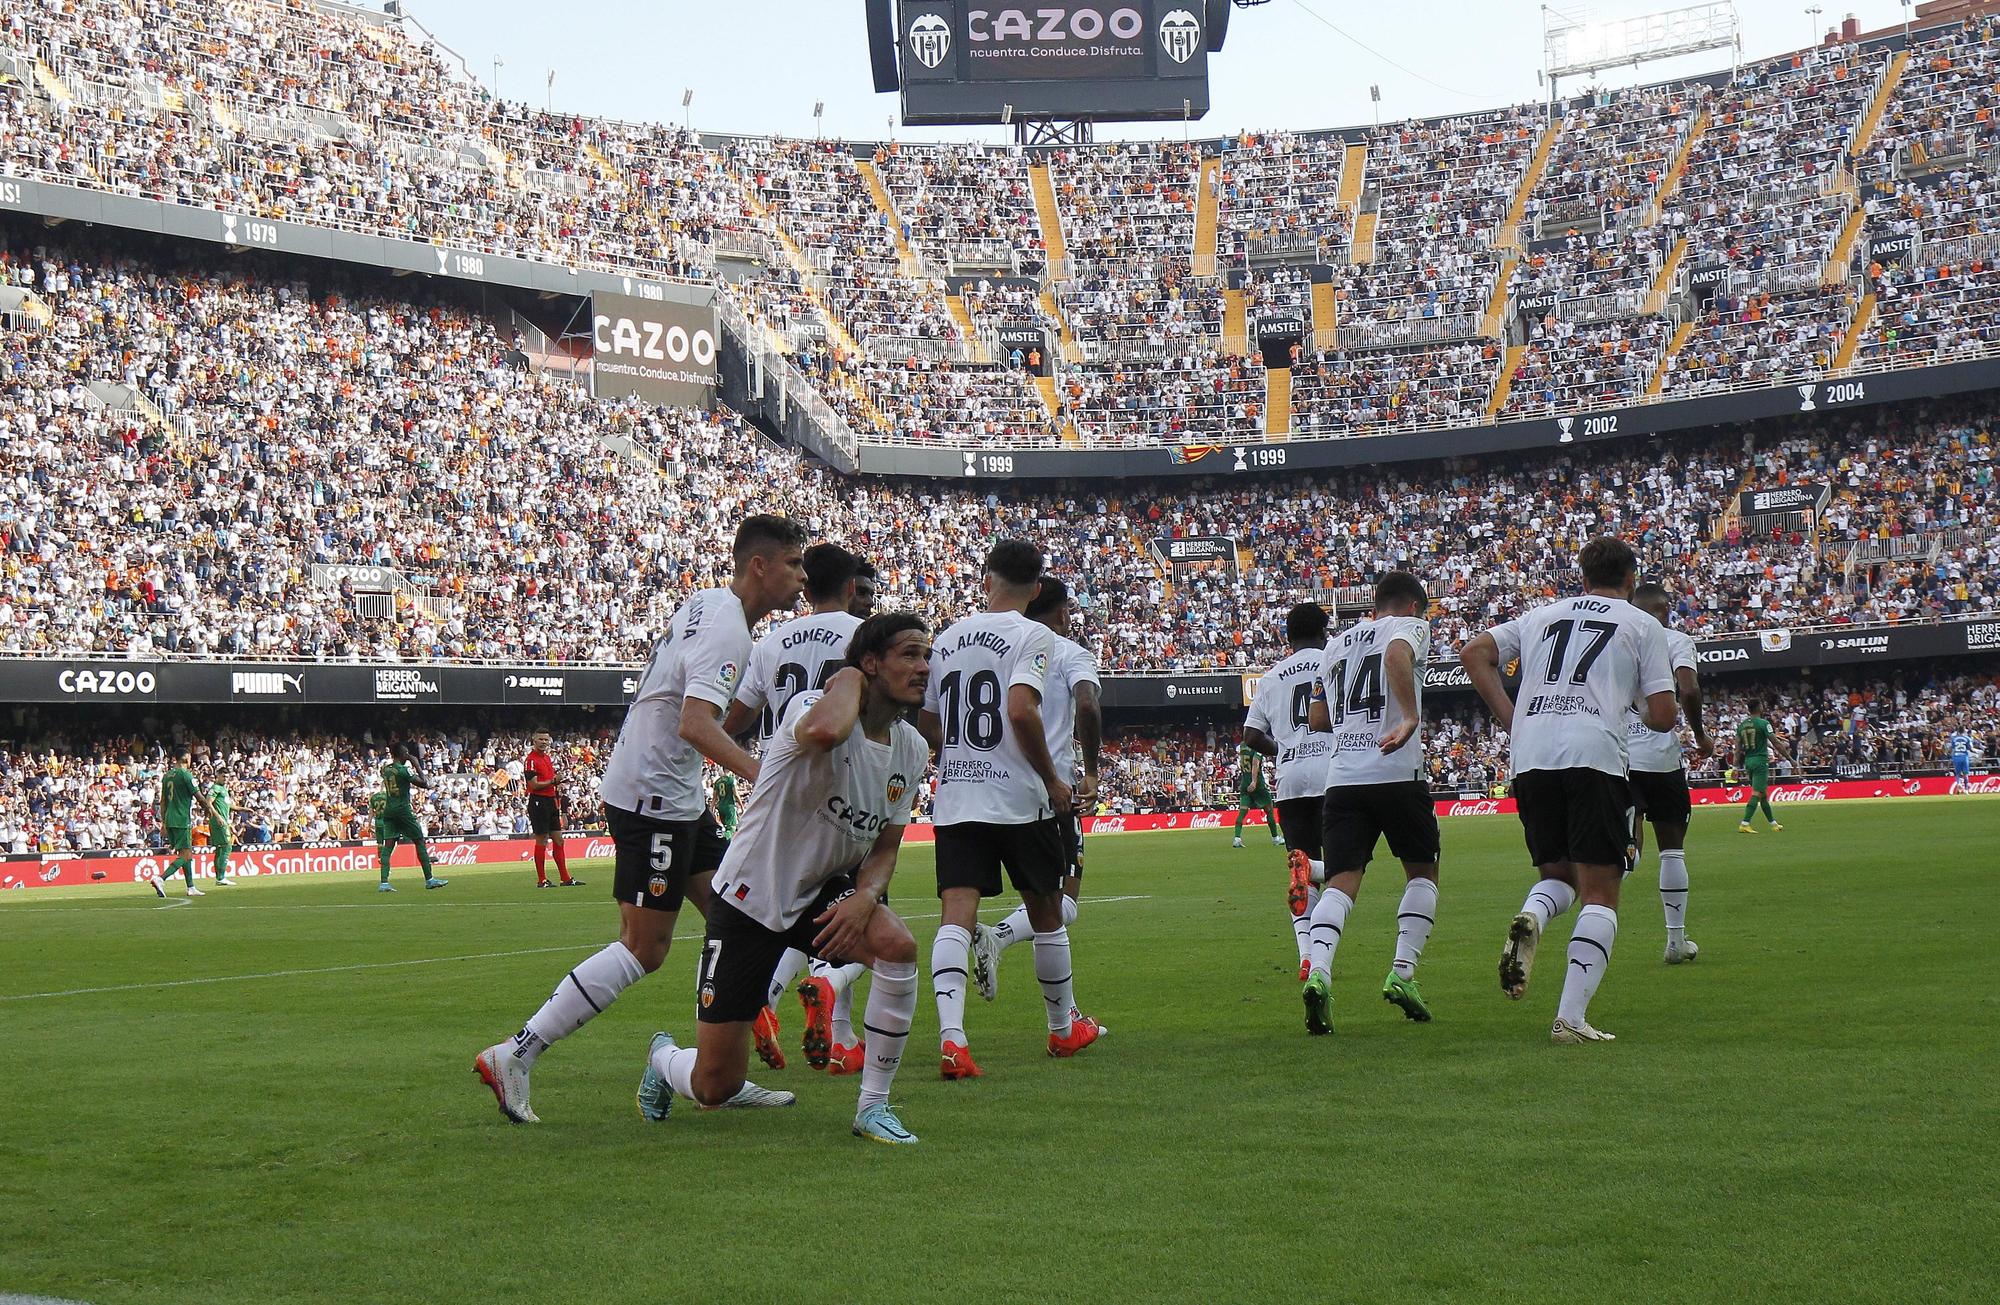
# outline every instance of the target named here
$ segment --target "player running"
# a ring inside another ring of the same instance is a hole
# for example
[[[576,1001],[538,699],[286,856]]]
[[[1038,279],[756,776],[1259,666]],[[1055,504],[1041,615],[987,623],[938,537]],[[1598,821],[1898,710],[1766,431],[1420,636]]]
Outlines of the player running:
[[[1058,774],[1068,780],[1076,776],[1076,749],[1082,743],[1083,775],[1073,783],[1074,811],[1059,821],[1066,863],[1060,906],[1065,929],[1076,920],[1083,860],[1081,815],[1094,800],[1098,786],[1102,726],[1101,685],[1093,656],[1066,635],[1072,627],[1073,605],[1066,585],[1059,578],[1043,577],[1041,590],[1024,614],[1047,627],[1053,635],[1049,673],[1044,682],[1040,711],[1045,737]],[[1025,906],[1018,907],[996,926],[974,924],[972,980],[983,999],[990,1001],[997,996],[998,964],[1005,949],[1034,937]]]
[[[568,871],[562,833],[561,789],[552,754],[552,736],[547,730],[538,730],[531,736],[531,748],[524,761],[523,780],[527,796],[527,811],[533,843],[538,890],[552,887],[546,873],[548,854],[552,846],[561,887],[583,886],[583,881],[573,878]]]
[[[198,804],[213,826],[218,818],[208,795],[199,785],[191,770],[192,752],[190,747],[182,744],[172,755],[177,763],[162,774],[158,809],[163,836],[173,854],[164,875],[155,874],[149,882],[157,895],[163,898],[167,896],[163,881],[181,873],[185,884],[185,897],[201,897],[206,893],[194,883],[193,828],[193,809]]]
[[[1310,971],[1302,992],[1308,1033],[1331,1034],[1331,964],[1379,838],[1386,837],[1391,853],[1403,863],[1407,881],[1398,909],[1394,959],[1380,991],[1411,1020],[1427,1023],[1432,1017],[1414,975],[1438,911],[1440,836],[1427,778],[1422,739],[1422,685],[1430,642],[1427,592],[1414,574],[1399,571],[1386,573],[1374,588],[1372,614],[1345,631],[1326,650],[1309,710],[1310,727],[1327,738],[1324,799],[1318,832],[1325,849],[1326,885],[1311,915]]]
[[[776,733],[777,723],[794,696],[826,686],[843,665],[848,644],[863,619],[851,612],[858,586],[859,559],[842,547],[822,542],[804,550],[804,593],[811,611],[776,625],[755,645],[722,727],[727,734],[739,738],[754,725],[760,748]],[[839,1043],[841,1065],[859,1069],[861,1054],[852,1030],[846,989],[864,970],[858,965],[818,968],[817,974],[827,982],[799,992],[806,1011],[805,1052],[812,1068],[827,1069]],[[771,1069],[785,1068],[776,1005],[809,963],[804,950],[790,949],[783,954],[773,974],[765,1008],[757,1017],[754,1030],[758,1055]],[[736,825],[734,777],[724,772],[714,793],[727,838],[733,839]]]
[[[1106,1032],[1097,1022],[1075,1013],[1070,946],[1060,903],[1065,860],[1060,823],[1074,809],[1070,785],[1056,769],[1039,712],[1053,651],[1051,631],[1023,614],[1039,591],[1043,560],[1040,550],[1023,539],[1007,539],[994,544],[983,566],[987,611],[960,620],[940,634],[919,727],[939,758],[935,803],[937,884],[943,912],[932,955],[933,988],[940,1019],[941,1073],[946,1080],[978,1077],[983,1073],[971,1057],[963,1023],[972,933],[981,899],[1000,893],[1002,868],[1020,893],[1034,932],[1035,969],[1044,996],[1050,1056],[1071,1057]]]
[[[1290,882],[1287,899],[1299,955],[1300,981],[1309,977],[1310,913],[1318,903],[1325,877],[1320,820],[1329,740],[1311,730],[1309,722],[1314,686],[1318,683],[1329,622],[1327,611],[1315,603],[1300,603],[1288,612],[1285,631],[1293,652],[1263,675],[1244,727],[1243,746],[1276,761],[1278,767],[1277,822],[1288,851]]]
[[[1741,766],[1752,791],[1739,824],[1739,833],[1755,833],[1751,820],[1760,807],[1771,831],[1782,831],[1783,825],[1775,819],[1769,801],[1769,767],[1775,732],[1769,721],[1762,716],[1762,701],[1754,699],[1748,703],[1748,715],[1737,725],[1736,734]]]
[[[1502,990],[1510,999],[1523,997],[1542,932],[1579,897],[1583,903],[1569,944],[1566,977],[1551,1036],[1558,1045],[1614,1040],[1587,1022],[1588,1005],[1604,976],[1616,936],[1619,881],[1631,857],[1634,814],[1624,725],[1628,706],[1642,703],[1641,718],[1651,731],[1671,731],[1679,714],[1663,626],[1628,602],[1636,580],[1636,556],[1622,540],[1600,536],[1578,554],[1586,595],[1557,600],[1478,635],[1461,651],[1461,663],[1502,729],[1509,732],[1515,794],[1531,858],[1541,874],[1509,928],[1499,967]],[[1520,709],[1505,691],[1499,667],[1520,659]]]
[[[229,864],[233,849],[233,833],[231,825],[231,808],[225,784],[219,778],[210,784],[208,790],[210,814],[209,839],[213,860],[212,864],[216,887],[234,887],[234,880],[229,878]]]
[[[790,607],[801,589],[804,530],[779,515],[758,514],[745,519],[734,536],[730,586],[695,591],[674,611],[666,633],[655,643],[605,772],[602,788],[607,826],[614,844],[614,897],[620,910],[618,939],[566,973],[550,997],[512,1039],[488,1047],[477,1056],[475,1070],[494,1093],[504,1116],[517,1123],[538,1122],[530,1104],[530,1072],[540,1054],[605,1010],[622,991],[664,963],[684,895],[705,913],[711,877],[727,847],[708,812],[701,779],[704,757],[754,783],[758,763],[722,730],[722,718],[751,650],[751,627],[770,612]],[[746,1085],[735,1105],[789,1104],[790,1097]]]
[[[1971,792],[1969,783],[1974,749],[1974,740],[1972,734],[1961,726],[1957,726],[1947,739],[1947,752],[1954,780],[1947,791],[1951,794],[1965,794]]]
[[[429,778],[419,769],[413,770],[409,762],[418,759],[414,747],[406,742],[398,741],[391,745],[391,759],[380,767],[382,806],[375,819],[380,875],[378,892],[395,892],[389,881],[393,852],[398,841],[407,841],[414,847],[428,890],[444,888],[450,882],[435,875],[425,833],[415,815],[412,805],[412,788],[430,788]]]
[[[1266,816],[1266,825],[1274,845],[1283,846],[1283,839],[1273,807],[1273,796],[1263,772],[1263,756],[1245,742],[1239,746],[1239,767],[1237,781],[1239,804],[1231,846],[1239,849],[1243,847],[1242,832],[1248,811],[1261,808]]]
[[[1659,733],[1650,728],[1634,703],[1627,713],[1627,742],[1632,785],[1643,819],[1651,823],[1659,850],[1659,884],[1667,932],[1665,963],[1672,965],[1695,960],[1700,948],[1684,932],[1690,882],[1683,846],[1691,816],[1691,799],[1678,732]],[[1714,750],[1703,716],[1696,647],[1691,637],[1670,625],[1670,595],[1662,585],[1651,582],[1637,586],[1631,602],[1662,625],[1679,705],[1693,732],[1697,756],[1708,757]],[[1642,849],[1643,830],[1635,825],[1634,846]]]
[[[853,635],[844,667],[821,689],[793,696],[762,755],[758,789],[739,838],[731,843],[715,875],[699,978],[697,1046],[681,1049],[666,1032],[655,1034],[638,1091],[640,1113],[656,1123],[667,1118],[675,1094],[711,1107],[726,1104],[744,1089],[755,1016],[763,1009],[771,974],[787,948],[873,968],[865,1025],[870,1035],[852,1133],[872,1141],[907,1145],[917,1141],[892,1111],[887,1097],[908,1037],[917,1001],[917,946],[907,926],[883,903],[928,751],[921,734],[900,717],[922,703],[931,654],[927,627],[915,613],[891,613],[870,619]]]

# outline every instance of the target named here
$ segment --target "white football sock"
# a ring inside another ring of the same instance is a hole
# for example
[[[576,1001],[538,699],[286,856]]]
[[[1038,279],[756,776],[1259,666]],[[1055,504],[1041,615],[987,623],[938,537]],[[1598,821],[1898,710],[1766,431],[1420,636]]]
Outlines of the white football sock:
[[[1684,850],[1661,850],[1659,871],[1660,891],[1669,943],[1678,944],[1684,940],[1685,916],[1689,890],[1689,879]]]
[[[1308,889],[1308,907],[1305,913],[1292,919],[1300,958],[1305,961],[1310,954],[1311,922],[1313,913],[1324,891],[1316,886]]]
[[[1568,949],[1568,964],[1557,1017],[1574,1026],[1586,1023],[1588,1006],[1604,976],[1617,930],[1617,915],[1610,907],[1591,905],[1581,908]]]
[[[1398,911],[1398,930],[1392,967],[1396,973],[1406,978],[1412,976],[1434,925],[1439,893],[1438,882],[1424,878],[1415,878],[1408,881]]]
[[[857,1113],[886,1101],[908,1038],[917,1002],[917,968],[914,963],[875,962],[864,1020],[867,1054],[863,1065]]]
[[[1320,860],[1309,860],[1310,876],[1311,885],[1316,889],[1324,885],[1326,878],[1324,862]]]
[[[1310,958],[1312,971],[1330,973],[1331,962],[1354,902],[1347,894],[1338,889],[1329,887],[1323,891],[1319,901],[1310,914]]]
[[[997,925],[993,926],[992,930],[999,942],[1002,951],[1020,942],[1030,940],[1035,934],[1028,918],[1026,907],[1022,905],[1018,907]],[[1064,894],[1060,902],[1064,928],[1075,922],[1078,913],[1076,902]]]
[[[767,996],[766,1006],[776,1009],[782,998],[808,963],[808,956],[800,949],[788,948],[781,956],[771,982]]]
[[[698,1057],[697,1048],[668,1045],[655,1050],[650,1057],[653,1069],[664,1078],[675,1093],[685,1099],[694,1100],[692,1076]]]
[[[513,1055],[529,1068],[547,1047],[571,1034],[609,1007],[622,991],[645,976],[645,969],[621,941],[615,941],[568,972],[542,1007],[528,1020],[516,1037]]]
[[[967,1045],[963,1024],[971,940],[970,932],[961,926],[945,925],[940,927],[934,943],[931,964],[934,992],[940,1023],[940,1041]]]
[[[1052,1034],[1065,1037],[1070,1033],[1074,1006],[1071,954],[1066,926],[1047,933],[1036,933],[1034,939],[1034,958],[1036,975],[1044,996],[1048,1028]]]
[[[1532,888],[1522,907],[1523,912],[1533,915],[1542,929],[1546,929],[1552,920],[1566,912],[1575,901],[1575,891],[1568,884],[1552,879],[1538,881]]]

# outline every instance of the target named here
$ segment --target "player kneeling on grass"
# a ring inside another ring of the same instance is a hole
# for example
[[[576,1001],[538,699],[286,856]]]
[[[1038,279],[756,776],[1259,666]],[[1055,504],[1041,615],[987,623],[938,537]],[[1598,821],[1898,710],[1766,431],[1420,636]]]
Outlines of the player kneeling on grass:
[[[867,964],[873,975],[864,1023],[867,1049],[853,1134],[890,1145],[914,1143],[886,1099],[910,1031],[917,998],[916,944],[907,926],[881,900],[893,874],[917,781],[929,759],[925,739],[901,716],[922,703],[932,655],[928,629],[914,612],[870,617],[852,636],[844,666],[822,691],[800,694],[788,705],[763,753],[757,790],[712,882],[713,895],[698,978],[698,1045],[680,1048],[667,1033],[655,1034],[638,1092],[640,1111],[648,1120],[664,1121],[676,1094],[710,1108],[729,1102],[745,1083],[753,1027],[782,954],[794,947],[814,958]]]

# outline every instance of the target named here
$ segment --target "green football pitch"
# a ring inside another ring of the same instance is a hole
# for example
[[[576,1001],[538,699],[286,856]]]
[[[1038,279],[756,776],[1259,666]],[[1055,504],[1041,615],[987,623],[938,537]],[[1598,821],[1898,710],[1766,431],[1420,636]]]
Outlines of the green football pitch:
[[[1416,1026],[1380,999],[1402,876],[1390,863],[1370,877],[1336,963],[1336,1035],[1304,1035],[1280,855],[1260,835],[1236,852],[1226,831],[1093,838],[1075,947],[1079,1002],[1112,1032],[1075,1061],[1049,1060],[1028,949],[1008,954],[998,1003],[968,1011],[982,1081],[940,1082],[928,980],[895,1102],[922,1146],[874,1147],[848,1135],[856,1084],[794,1067],[752,1076],[800,1095],[791,1111],[676,1113],[661,1126],[640,1121],[632,1097],[652,1030],[692,1033],[693,916],[665,968],[540,1062],[533,1087],[540,1126],[509,1126],[470,1069],[478,1049],[513,1032],[562,975],[614,929],[605,866],[579,892],[537,892],[525,870],[455,870],[448,890],[376,896],[370,876],[265,880],[167,905],[141,887],[15,893],[0,908],[0,1016],[6,1067],[0,1109],[0,1290],[95,1302],[280,1302],[1743,1301],[1992,1301],[2000,1256],[2000,851],[2000,801],[1972,798],[1783,807],[1784,832],[1739,836],[1733,811],[1699,811],[1690,849],[1696,965],[1668,969],[1652,864],[1628,880],[1614,962],[1590,1016],[1616,1044],[1555,1048],[1548,1039],[1570,919],[1558,922],[1525,1002],[1503,1000],[1494,973],[1501,937],[1531,878],[1511,817],[1448,821],[1440,917],[1420,973],[1436,1022]],[[927,959],[935,924],[928,849],[909,851],[897,889]],[[797,1004],[781,1013],[795,1049]]]

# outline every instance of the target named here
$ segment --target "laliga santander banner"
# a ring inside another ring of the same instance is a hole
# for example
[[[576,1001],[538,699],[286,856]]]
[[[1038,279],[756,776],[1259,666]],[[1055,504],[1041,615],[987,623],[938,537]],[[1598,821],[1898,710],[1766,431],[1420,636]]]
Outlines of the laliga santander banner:
[[[166,871],[170,856],[41,854],[0,858],[0,890],[93,884],[141,884]],[[231,859],[231,877],[374,871],[378,866],[373,843],[329,843],[305,847],[257,846],[236,850]],[[1949,775],[1777,784],[1769,792],[1771,802],[1786,803],[1949,795],[1953,781]],[[1233,828],[1236,812],[1230,811],[1155,813],[1085,817],[1082,823],[1085,835]],[[532,839],[435,840],[431,844],[433,863],[440,867],[526,863],[532,856]],[[1434,804],[1438,817],[1517,814],[1513,798],[1440,800]],[[1739,807],[1750,798],[1747,786],[1696,787],[1691,795],[1696,806]],[[608,859],[614,854],[611,839],[603,836],[566,836],[564,850],[570,859]],[[1974,794],[2000,795],[2000,773],[1971,777],[1967,789]],[[908,827],[905,843],[934,843],[934,826],[919,822]],[[415,868],[414,850],[404,843],[393,853],[393,869]],[[206,847],[195,851],[196,877],[212,877],[212,859]],[[1247,814],[1245,825],[1263,826],[1262,810]]]
[[[141,884],[166,873],[172,854],[108,855],[41,854],[0,858],[0,890],[35,887],[104,884]],[[252,845],[235,850],[230,859],[231,878],[377,870],[378,862],[374,843],[333,842],[302,846]],[[519,863],[532,859],[533,840],[523,838],[496,839],[438,839],[430,842],[433,865],[441,867]],[[567,836],[563,840],[566,859],[611,858],[614,848],[608,836]],[[203,846],[194,851],[196,880],[213,877],[212,855]],[[415,849],[401,843],[392,855],[392,869],[416,868]]]

